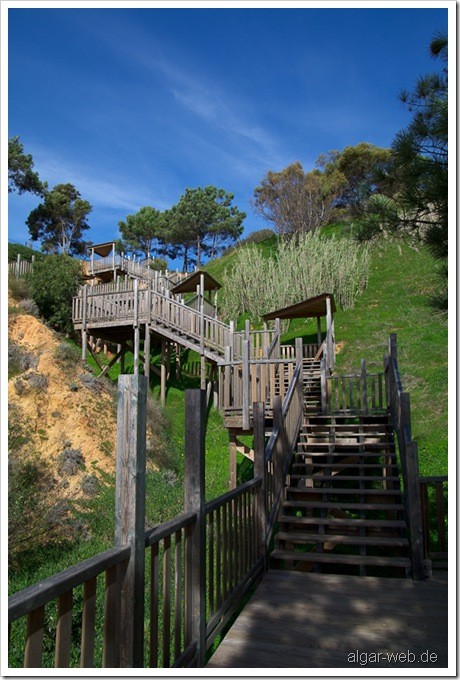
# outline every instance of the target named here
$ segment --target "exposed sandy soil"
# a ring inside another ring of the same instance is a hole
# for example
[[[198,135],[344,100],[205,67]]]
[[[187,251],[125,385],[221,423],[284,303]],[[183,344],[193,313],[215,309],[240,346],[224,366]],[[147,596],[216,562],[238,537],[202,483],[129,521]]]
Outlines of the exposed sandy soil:
[[[82,479],[89,474],[98,476],[98,470],[113,474],[115,465],[116,421],[116,408],[113,398],[100,382],[96,381],[76,360],[58,361],[54,355],[61,342],[56,335],[35,317],[28,314],[10,315],[9,326],[9,338],[33,355],[38,362],[35,368],[29,368],[23,374],[10,378],[8,387],[9,403],[17,406],[16,413],[28,420],[31,440],[28,446],[51,464],[51,469],[56,478],[56,485],[60,498],[77,498],[84,495],[81,488]],[[60,458],[63,451],[70,449],[79,450],[83,456],[84,468],[80,468],[76,474],[59,474]],[[33,374],[47,377],[47,386],[41,390],[33,386]],[[87,384],[82,383],[82,376],[87,379]]]

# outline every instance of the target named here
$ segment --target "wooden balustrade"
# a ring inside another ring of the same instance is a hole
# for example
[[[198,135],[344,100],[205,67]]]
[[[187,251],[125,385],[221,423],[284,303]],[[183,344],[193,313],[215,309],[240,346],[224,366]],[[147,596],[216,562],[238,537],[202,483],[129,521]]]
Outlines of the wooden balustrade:
[[[447,502],[448,476],[432,476],[430,477],[420,477],[420,486],[422,513],[424,553],[425,558],[431,560],[433,569],[447,569],[448,547]]]
[[[185,666],[192,662],[196,654],[196,642],[193,638],[190,621],[190,594],[189,590],[191,563],[190,559],[192,531],[197,521],[197,512],[188,512],[150,531],[146,536],[146,545],[148,552],[146,563],[146,589],[149,594],[148,629],[149,667],[162,668]]]
[[[368,373],[363,363],[361,373],[349,374],[335,374],[328,376],[324,376],[325,383],[326,405],[323,412],[333,414],[371,414],[384,413],[387,407],[383,372],[375,373]]]
[[[410,538],[412,569],[412,578],[417,581],[426,578],[429,567],[424,561],[421,499],[417,444],[412,439],[410,413],[410,395],[402,390],[402,385],[397,360],[396,334],[391,334],[389,341],[389,351],[384,360],[386,395],[391,420],[396,436],[398,447],[400,466],[403,480],[405,509]]]
[[[18,254],[18,258],[16,261],[8,263],[8,275],[17,278],[22,278],[33,271],[34,261],[30,262],[25,260],[22,260]]]
[[[206,590],[208,597],[207,605],[208,609],[206,631],[206,649],[210,647],[215,638],[226,624],[240,603],[243,594],[262,571],[264,560],[260,552],[259,536],[258,532],[257,495],[262,483],[261,478],[256,478],[243,485],[206,504],[206,525],[207,547],[206,576]]]
[[[312,343],[308,344],[303,344],[302,347],[303,354],[303,358],[310,359],[321,358],[317,355],[321,346],[316,343]],[[295,345],[280,345],[280,359],[290,359],[296,357],[296,350]]]
[[[302,423],[303,411],[302,363],[298,361],[289,388],[283,400],[279,395],[275,396],[273,408],[273,431],[265,449],[266,475],[267,531],[266,541],[268,546],[273,531],[282,497],[286,476],[294,449],[296,445]]]
[[[265,402],[267,415],[273,412],[273,400],[276,395],[284,399],[294,374],[296,363],[296,359],[279,359],[273,360],[263,359],[257,360],[223,362],[220,366],[219,395],[219,403],[226,416],[240,415],[247,425],[245,429],[249,429],[250,416],[253,402]]]
[[[67,668],[79,664],[83,669],[96,666],[113,667],[119,666],[119,644],[118,640],[119,610],[123,573],[131,553],[129,545],[106,551],[9,597],[8,606],[9,627],[16,630],[15,640],[21,635],[17,632],[21,626],[24,632],[23,666],[27,668],[53,665],[58,668]],[[22,651],[11,647],[9,653],[11,666]],[[47,651],[44,659],[44,640],[53,652]],[[81,602],[81,608],[77,611],[75,602]],[[105,587],[100,575],[105,576]]]

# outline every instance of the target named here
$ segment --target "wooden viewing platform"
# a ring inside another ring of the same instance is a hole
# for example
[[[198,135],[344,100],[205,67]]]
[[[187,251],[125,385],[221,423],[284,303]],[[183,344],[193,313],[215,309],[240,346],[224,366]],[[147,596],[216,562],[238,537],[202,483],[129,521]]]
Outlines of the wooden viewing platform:
[[[440,577],[427,581],[294,572],[290,571],[270,570],[227,634],[207,665],[208,669],[225,668],[337,668],[361,667],[369,671],[376,667],[399,668],[446,668],[448,664],[447,611],[447,578]]]

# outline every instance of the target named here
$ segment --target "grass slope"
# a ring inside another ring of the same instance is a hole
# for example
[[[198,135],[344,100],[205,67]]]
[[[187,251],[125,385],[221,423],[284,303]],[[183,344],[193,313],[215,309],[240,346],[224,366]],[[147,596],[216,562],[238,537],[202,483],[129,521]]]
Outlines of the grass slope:
[[[353,309],[337,310],[335,317],[335,331],[338,348],[336,372],[359,371],[361,358],[365,358],[370,371],[381,371],[390,333],[397,333],[398,361],[404,390],[410,392],[411,398],[413,435],[418,444],[421,475],[439,475],[447,473],[447,322],[429,306],[429,298],[436,290],[435,266],[432,256],[424,247],[416,250],[403,243],[386,243],[374,248],[372,253],[368,285]],[[283,342],[289,342],[300,334],[309,342],[316,342],[316,320],[293,320],[283,338]],[[238,250],[207,264],[206,269],[221,282],[225,268],[231,269]],[[276,238],[270,238],[254,247],[260,248],[267,257],[276,246]],[[340,225],[333,225],[323,230],[324,235],[348,238]],[[223,288],[219,294],[221,300],[226,295]],[[245,319],[238,319],[239,329]]]

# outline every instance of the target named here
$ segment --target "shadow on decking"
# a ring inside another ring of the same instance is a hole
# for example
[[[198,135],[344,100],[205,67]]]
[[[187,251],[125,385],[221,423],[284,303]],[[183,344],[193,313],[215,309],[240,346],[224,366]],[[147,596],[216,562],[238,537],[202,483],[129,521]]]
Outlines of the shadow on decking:
[[[207,668],[337,668],[358,667],[370,669],[377,667],[398,667],[447,668],[447,579],[438,578],[429,581],[318,574],[271,570],[246,606],[209,662]]]

